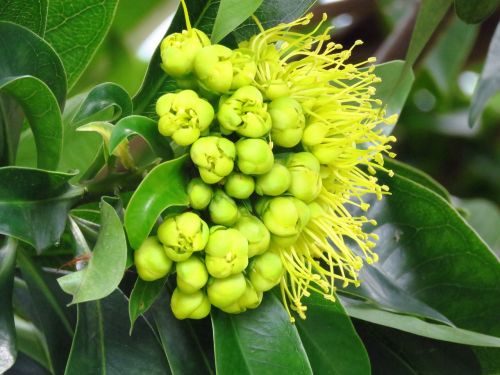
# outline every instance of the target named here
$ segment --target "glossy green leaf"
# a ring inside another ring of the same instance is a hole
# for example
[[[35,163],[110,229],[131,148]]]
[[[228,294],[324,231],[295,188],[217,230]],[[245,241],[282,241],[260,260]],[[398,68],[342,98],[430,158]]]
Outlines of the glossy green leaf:
[[[217,43],[253,14],[264,0],[254,0],[242,2],[237,0],[221,0],[219,6],[216,18],[213,27],[211,38],[212,43]]]
[[[122,141],[134,135],[138,135],[145,140],[155,154],[163,159],[167,160],[172,158],[173,152],[167,139],[159,133],[157,123],[149,118],[142,116],[129,116],[122,119],[113,127],[109,147],[109,153],[112,154]]]
[[[152,169],[137,188],[129,202],[125,212],[125,226],[128,238],[132,248],[137,249],[148,236],[161,213],[166,209],[173,206],[185,206],[189,203],[186,191],[186,183],[183,169],[187,160],[187,155],[165,162]]]
[[[480,23],[491,15],[497,8],[500,4],[500,0],[477,0],[473,1],[467,0],[455,0],[455,9],[458,16],[463,20],[468,23]]]
[[[314,374],[360,375],[371,374],[369,361],[367,353],[350,320],[339,301],[331,302],[314,293],[304,301],[307,306],[307,320],[297,319],[296,325]]]
[[[215,374],[214,364],[206,348],[206,341],[210,341],[208,344],[213,347],[211,330],[204,329],[202,322],[188,319],[184,320],[178,320],[173,314],[170,307],[170,295],[165,288],[160,297],[156,300],[149,313],[160,338],[164,350],[167,357],[172,374],[176,375],[193,374]]]
[[[16,347],[16,340],[14,324],[14,317],[12,309],[12,299],[16,254],[17,241],[8,237],[0,250],[0,299],[2,303],[0,306],[0,373],[3,373],[13,365],[16,359],[17,352]]]
[[[43,335],[39,329],[31,322],[25,320],[15,315],[15,325],[18,350],[36,361],[47,369],[50,369],[50,363],[47,357],[47,355]]]
[[[479,80],[476,85],[471,104],[469,115],[469,126],[472,127],[478,122],[485,107],[491,97],[500,90],[500,23],[499,23],[492,38],[485,63]]]
[[[159,297],[165,286],[166,281],[166,277],[161,279],[149,282],[145,281],[138,277],[131,292],[129,302],[129,308],[128,306],[130,321],[130,332],[132,332],[134,324],[138,317],[148,311],[157,298]]]
[[[248,311],[242,314],[227,314],[215,309],[212,313],[214,336],[215,357],[217,374],[223,375],[228,374],[275,374],[279,373],[302,374],[313,374],[307,355],[296,328],[290,320],[282,305],[274,295],[267,293],[258,309]]]
[[[105,299],[83,303],[77,305],[78,313],[77,325],[65,374],[70,375],[90,374],[94,375],[115,374],[125,374],[130,375],[141,374],[162,375],[170,373],[166,359],[159,343],[149,326],[142,317],[137,320],[133,334],[129,336],[128,332],[129,324],[127,313],[127,298],[117,289]]]
[[[65,173],[18,167],[2,167],[0,171],[0,213],[0,233],[15,237],[24,241],[36,248],[40,252],[58,241],[64,229],[68,210],[74,201],[84,193],[83,189],[71,186],[67,181],[74,175]]]
[[[0,8],[0,21],[7,21],[15,23],[25,27],[29,29],[42,37],[45,31],[48,4],[46,0],[25,0],[21,1],[4,1]]]
[[[62,277],[58,279],[59,284],[65,292],[73,295],[72,303],[78,303],[100,299],[105,297],[112,293],[117,287],[123,276],[125,270],[127,254],[127,244],[121,221],[113,207],[103,200],[101,203],[101,225],[99,235],[87,266],[81,270]]]
[[[69,3],[64,0],[50,0],[49,5],[45,38],[57,52],[63,61],[67,76],[69,89],[73,86],[91,60],[107,33],[113,19],[117,4],[117,0],[76,0]]]

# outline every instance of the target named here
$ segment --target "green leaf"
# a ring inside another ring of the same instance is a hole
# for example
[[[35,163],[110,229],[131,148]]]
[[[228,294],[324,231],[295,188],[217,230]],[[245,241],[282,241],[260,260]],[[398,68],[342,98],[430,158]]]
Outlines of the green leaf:
[[[184,168],[187,158],[187,154],[176,159],[165,162],[153,168],[140,184],[132,196],[126,209],[125,214],[125,226],[128,238],[132,248],[137,249],[148,236],[161,213],[166,209],[173,206],[187,206],[189,202],[186,190],[184,174]]]
[[[307,355],[295,326],[291,322],[282,305],[274,295],[267,293],[262,303],[257,309],[234,315],[215,310],[212,313],[214,336],[215,357],[217,374],[223,375],[228,374],[294,374],[312,374],[311,366],[308,360]]]
[[[21,107],[30,124],[37,150],[37,164],[38,168],[51,169],[55,170],[58,166],[62,147],[62,143],[63,131],[60,111],[56,99],[46,84],[37,78],[30,76],[23,76],[19,77],[11,77],[0,79],[0,93],[9,94]]]
[[[163,159],[167,160],[173,158],[173,151],[167,139],[159,133],[157,123],[149,118],[142,116],[129,116],[122,119],[113,127],[109,147],[110,156],[115,151],[122,141],[134,135],[139,135],[145,140],[155,154]]]
[[[0,373],[3,373],[13,365],[16,360],[17,353],[16,346],[16,338],[14,324],[14,317],[12,309],[12,296],[16,255],[17,241],[11,238],[7,238],[0,250],[0,299],[2,303],[0,306]]]
[[[167,279],[166,277],[161,279],[149,282],[145,281],[138,277],[130,295],[128,311],[129,309],[130,325],[130,333],[132,333],[134,324],[137,318],[148,310],[160,295],[165,285]]]
[[[170,373],[165,357],[157,340],[146,321],[142,317],[137,320],[133,334],[129,337],[128,330],[129,322],[127,314],[127,298],[117,289],[110,295],[102,300],[83,303],[77,305],[78,313],[77,325],[66,370],[65,375],[73,375],[90,374],[94,375],[115,374],[123,374],[132,375],[139,374],[162,375]]]
[[[296,320],[296,325],[313,371],[317,374],[361,375],[366,374],[371,374],[369,361],[367,353],[350,320],[339,301],[331,302],[314,293],[304,301],[307,306],[307,320]]]
[[[101,226],[97,242],[94,248],[87,266],[82,270],[69,274],[58,279],[59,284],[65,292],[73,295],[72,304],[95,300],[103,298],[109,295],[116,289],[122,278],[125,270],[127,254],[127,244],[121,221],[113,207],[103,200],[101,203]]]
[[[51,44],[63,61],[67,75],[69,88],[72,88],[91,60],[107,33],[112,22],[117,5],[118,0],[75,0],[69,4],[64,0],[50,0],[49,4],[45,39]]]
[[[15,237],[30,244],[40,252],[58,241],[64,229],[68,210],[73,203],[75,199],[83,195],[83,189],[71,186],[67,181],[75,174],[71,174],[19,167],[2,167],[0,171],[0,222],[0,233]]]
[[[468,23],[479,23],[483,21],[491,15],[496,9],[500,4],[500,0],[477,0],[473,1],[467,0],[455,0],[455,9],[458,16],[463,20]]]
[[[51,373],[47,370],[41,366],[35,361],[26,355],[21,352],[19,354],[16,362],[7,375],[27,374],[34,375],[51,375]]]
[[[47,369],[50,369],[50,363],[47,356],[43,335],[39,329],[31,322],[25,320],[15,315],[15,326],[18,350],[36,361]]]
[[[45,31],[48,3],[47,5],[47,0],[24,0],[22,1],[9,1],[3,2],[0,11],[0,21],[7,21],[15,23],[25,27],[42,37]]]
[[[479,120],[483,110],[491,97],[500,90],[500,24],[499,22],[491,41],[485,63],[479,80],[476,85],[471,104],[469,115],[469,126],[471,127],[475,125]]]
[[[264,0],[254,0],[242,2],[237,0],[221,0],[219,6],[216,18],[213,27],[211,38],[212,43],[217,43],[253,14]]]

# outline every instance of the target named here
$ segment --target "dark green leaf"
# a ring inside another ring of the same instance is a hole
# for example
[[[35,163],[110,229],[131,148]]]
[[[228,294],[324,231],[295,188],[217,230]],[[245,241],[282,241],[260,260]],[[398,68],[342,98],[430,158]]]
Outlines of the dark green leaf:
[[[74,175],[65,173],[18,167],[2,167],[0,171],[0,233],[16,237],[30,244],[40,252],[58,241],[64,229],[68,210],[75,199],[83,195],[83,189],[71,186],[67,181]]]
[[[216,43],[223,39],[227,35],[232,32],[235,28],[241,24],[254,13],[264,0],[254,0],[242,2],[238,0],[221,0],[219,6],[216,18],[213,27],[211,38],[212,43]]]
[[[142,317],[137,320],[132,336],[128,335],[129,321],[127,314],[127,298],[118,289],[103,300],[77,304],[78,312],[77,326],[65,375],[80,375],[84,374],[93,375],[109,374],[113,375],[124,374],[130,375],[139,374],[163,375],[170,373],[166,359],[160,345],[146,321]]]
[[[187,159],[187,155],[165,162],[152,169],[140,184],[130,200],[125,213],[125,226],[128,238],[132,248],[137,249],[148,236],[161,213],[166,209],[173,206],[187,206],[188,202],[188,197],[186,191],[184,173],[183,169]]]
[[[468,23],[480,23],[491,15],[500,4],[500,0],[476,0],[472,1],[468,0],[455,0],[455,7],[457,15],[463,20]]]
[[[122,278],[125,270],[127,254],[127,246],[122,224],[114,208],[109,204],[103,200],[101,203],[101,225],[99,235],[87,266],[83,269],[73,273],[69,274],[58,279],[59,284],[64,291],[73,295],[72,303],[78,303],[100,299],[106,297],[116,289]]]
[[[314,293],[304,301],[307,306],[307,320],[296,320],[296,325],[313,371],[317,374],[359,375],[370,374],[370,365],[366,351],[349,318],[338,300],[334,302],[327,300]]]
[[[214,309],[212,316],[214,335],[215,355],[217,374],[223,375],[228,374],[307,374],[312,374],[311,366],[295,326],[291,322],[282,305],[274,295],[268,293],[264,297],[262,304],[255,310],[251,310],[241,314],[231,315]]]
[[[4,374],[9,375],[23,375],[27,374],[32,375],[48,375],[52,374],[41,366],[35,361],[28,356],[23,354],[24,353],[19,353],[18,359],[13,367],[9,371]]]
[[[22,1],[4,1],[0,9],[0,20],[12,22],[24,26],[42,37],[45,31],[48,3],[47,5],[47,0],[24,0]]]
[[[64,0],[50,0],[49,4],[46,33],[45,38],[54,48],[62,59],[67,74],[69,89],[73,86],[91,60],[108,31],[114,16],[118,0],[75,0],[70,3]]]
[[[2,301],[0,308],[0,373],[3,373],[13,365],[16,359],[17,352],[16,347],[16,339],[14,325],[14,317],[12,309],[12,297],[16,255],[17,241],[11,238],[7,238],[0,250],[0,301]]]
[[[18,350],[36,361],[47,369],[50,369],[50,363],[47,356],[43,335],[40,330],[36,328],[34,324],[15,315],[15,326]]]
[[[137,318],[148,310],[159,296],[164,288],[166,281],[166,277],[152,282],[145,281],[138,277],[130,295],[129,304],[130,332],[132,332],[134,324]]]

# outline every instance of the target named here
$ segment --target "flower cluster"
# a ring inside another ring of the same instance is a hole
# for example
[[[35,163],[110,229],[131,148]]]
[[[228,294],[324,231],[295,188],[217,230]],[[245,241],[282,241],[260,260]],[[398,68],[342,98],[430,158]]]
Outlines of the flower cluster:
[[[310,22],[312,16],[308,15],[293,22],[264,30],[233,50],[222,45],[212,44],[202,31],[192,28],[167,36],[161,44],[162,69],[176,80],[181,89],[158,98],[156,108],[159,119],[159,131],[179,145],[188,147],[193,167],[187,191],[191,210],[167,217],[159,227],[156,236],[148,238],[135,253],[135,262],[140,278],[153,281],[168,274],[175,262],[177,285],[172,297],[171,306],[175,317],[199,319],[207,315],[212,305],[228,313],[239,313],[259,305],[264,292],[279,284],[285,305],[293,322],[292,310],[304,319],[306,308],[301,301],[313,290],[332,300],[337,285],[359,284],[357,275],[364,262],[372,263],[378,259],[373,250],[377,236],[363,232],[363,225],[375,222],[364,216],[352,216],[347,206],[355,206],[367,211],[368,205],[362,198],[370,192],[380,198],[389,188],[377,183],[376,169],[388,172],[383,166],[383,153],[393,157],[390,144],[395,138],[384,134],[383,125],[395,123],[395,117],[386,117],[381,102],[373,97],[378,79],[374,73],[373,58],[358,64],[347,63],[352,51],[330,41],[328,28],[318,34],[321,23],[313,32],[305,34],[292,30]]]

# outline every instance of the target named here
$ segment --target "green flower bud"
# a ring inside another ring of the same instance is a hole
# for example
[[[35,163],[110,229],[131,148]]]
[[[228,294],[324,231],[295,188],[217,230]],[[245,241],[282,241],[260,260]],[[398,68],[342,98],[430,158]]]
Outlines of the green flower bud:
[[[239,273],[223,278],[209,278],[207,289],[208,298],[211,304],[219,308],[223,308],[236,302],[246,291],[246,280],[242,273]]]
[[[168,258],[163,249],[162,243],[158,242],[157,237],[148,237],[134,253],[134,262],[139,276],[142,280],[151,281],[159,279],[167,275],[171,269],[173,264],[172,260]]]
[[[199,138],[192,146],[190,152],[191,159],[198,167],[202,180],[209,184],[217,183],[232,172],[234,165],[234,161],[236,154],[235,145],[229,140],[225,138],[213,136]]]
[[[204,263],[201,259],[196,256],[190,256],[187,260],[180,262],[176,263],[177,281],[177,286],[182,292],[187,293],[193,293],[201,289],[207,283],[208,279],[208,273]]]
[[[242,215],[238,222],[234,225],[234,229],[236,229],[247,239],[248,243],[248,256],[249,258],[261,253],[265,252],[269,248],[270,240],[270,233],[266,226],[257,218],[257,217],[247,214],[249,215]]]
[[[162,96],[158,99],[156,106],[156,111],[160,117],[158,125],[159,132],[163,135],[172,137],[175,142],[182,146],[190,145],[200,137],[200,133],[209,128],[214,116],[214,111],[212,106],[205,100],[198,97],[197,93],[191,90],[185,90],[178,93],[169,93]]]
[[[162,67],[166,73],[173,77],[181,77],[186,75],[193,71],[195,56],[204,46],[210,45],[210,41],[206,34],[199,30],[194,28],[188,30],[184,30],[180,33],[169,34],[161,43],[160,48],[162,63]]]
[[[286,192],[290,185],[291,181],[291,175],[288,169],[283,165],[278,163],[274,163],[272,169],[268,172],[262,175],[259,175],[256,179],[256,183],[255,190],[257,194],[261,195],[278,196]]]
[[[191,207],[198,210],[202,210],[206,208],[209,204],[212,198],[213,194],[213,190],[211,186],[205,183],[199,178],[195,178],[188,183],[187,191]]]
[[[314,155],[308,152],[299,152],[291,155],[287,161],[287,166],[291,174],[291,183],[288,192],[297,198],[305,202],[310,202],[317,198],[321,191],[322,185],[322,181],[320,171],[320,164]]]
[[[236,173],[234,172],[228,176],[225,182],[224,188],[227,194],[232,197],[238,199],[247,199],[253,193],[255,186],[254,179],[250,176],[240,173]]]
[[[320,144],[312,146],[306,147],[317,159],[321,164],[326,165],[330,165],[335,162],[343,151],[341,148],[336,149],[330,145],[326,144]]]
[[[205,47],[197,52],[194,63],[194,68],[200,84],[207,90],[217,93],[226,93],[230,91],[233,75],[233,68],[231,58],[233,54],[232,50],[224,46],[216,44]]]
[[[302,139],[304,146],[309,147],[321,144],[324,140],[328,132],[328,128],[325,124],[318,122],[314,122],[309,124],[305,127]]]
[[[272,234],[277,236],[286,237],[298,235],[308,222],[309,220],[309,208],[305,203],[293,197],[286,196],[269,199],[259,209],[263,222]]]
[[[246,48],[237,48],[239,49],[233,50],[233,54],[231,58],[233,69],[233,76],[231,86],[231,90],[235,90],[241,87],[249,85],[253,82],[257,71],[257,65],[254,59],[253,53],[250,49]]]
[[[266,104],[264,104],[262,95],[258,89],[252,86],[246,86],[239,88],[230,98],[222,98],[217,115],[219,122],[224,129],[228,131],[235,131],[239,134],[248,137],[257,138],[263,136],[271,130],[271,117],[266,108]]]
[[[237,301],[232,304],[220,309],[223,311],[229,313],[236,314],[241,313],[249,309],[253,309],[259,306],[262,300],[263,294],[261,291],[257,291],[248,279],[246,279],[246,287],[245,291],[241,297]]]
[[[210,313],[211,307],[210,301],[203,291],[196,291],[193,293],[184,293],[177,287],[172,294],[171,303],[171,308],[173,313],[176,318],[182,320],[187,318],[192,319],[201,319],[205,317]]]
[[[290,89],[286,81],[282,79],[275,79],[270,81],[265,89],[264,93],[267,99],[271,100],[275,100],[281,98],[290,96]]]
[[[269,251],[254,258],[249,267],[249,278],[255,289],[255,290],[263,292],[271,289],[279,283],[283,274],[284,268],[280,256],[273,252]]]
[[[248,266],[248,242],[244,236],[238,230],[230,228],[228,230],[221,227],[211,233],[205,250],[206,257],[205,260],[207,269],[209,274],[217,278],[222,278],[242,272]]]
[[[193,252],[203,250],[207,243],[209,235],[208,225],[196,214],[191,212],[187,212],[182,214],[171,217],[164,221],[158,228],[158,238],[163,243],[165,252],[169,258],[177,262],[183,261],[190,257]]]
[[[272,101],[269,105],[268,110],[272,119],[272,129],[271,134],[273,142],[278,145],[284,147],[293,147],[301,141],[305,124],[305,118],[300,103],[293,99],[288,97],[282,97]]]
[[[211,220],[216,224],[227,226],[231,226],[238,220],[239,214],[238,207],[235,201],[221,190],[217,190],[214,195],[212,200],[209,205],[209,212]]]
[[[236,143],[237,163],[238,167],[242,173],[249,175],[258,175],[266,173],[271,170],[274,163],[274,157],[270,145],[265,141],[261,139],[241,139]]]

